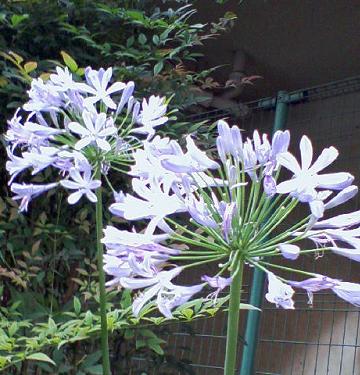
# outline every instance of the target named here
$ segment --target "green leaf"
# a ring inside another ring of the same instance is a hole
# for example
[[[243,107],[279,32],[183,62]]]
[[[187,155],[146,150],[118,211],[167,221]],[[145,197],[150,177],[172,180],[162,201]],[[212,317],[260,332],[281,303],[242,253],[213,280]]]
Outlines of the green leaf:
[[[143,45],[147,42],[147,38],[146,38],[145,34],[141,33],[138,37],[138,40],[141,45]]]
[[[182,315],[186,317],[187,319],[191,319],[193,315],[193,310],[189,308],[187,308],[181,311]]]
[[[129,48],[133,45],[135,40],[134,36],[132,36],[128,38],[126,42],[126,46]]]
[[[29,73],[33,71],[37,68],[37,63],[34,61],[30,61],[25,64],[24,65],[24,69],[26,73]]]
[[[133,10],[129,10],[131,11],[126,11],[126,13],[128,16],[129,17],[136,21],[143,22],[144,20],[144,15],[141,11]]]
[[[85,69],[83,68],[78,68],[75,73],[79,76],[81,77],[82,76],[85,74]]]
[[[66,66],[73,72],[76,72],[78,69],[78,65],[74,59],[67,53],[65,51],[61,51],[60,53]]]
[[[85,370],[87,374],[96,375],[102,375],[103,373],[102,365],[95,365],[90,367]]]
[[[16,332],[18,331],[19,327],[17,323],[18,322],[14,322],[9,326],[8,331],[10,337],[13,337]]]
[[[164,352],[160,345],[158,344],[166,342],[162,340],[151,339],[147,341],[147,346],[152,350],[158,354],[163,356]]]
[[[102,355],[101,351],[97,351],[87,356],[83,362],[81,366],[81,367],[84,371],[88,371],[90,367],[91,368],[94,367],[101,357]]]
[[[84,323],[87,325],[91,325],[93,321],[93,316],[92,312],[88,310],[85,315],[84,319]]]
[[[50,363],[54,365],[56,365],[56,363],[50,358],[45,354],[40,352],[39,353],[35,353],[31,354],[26,357],[27,360],[32,360],[45,362]]]
[[[157,35],[153,35],[152,42],[153,40],[154,45],[159,45],[160,41],[160,37]]]
[[[152,338],[158,338],[156,334],[150,330],[148,329],[142,329],[141,328],[140,333],[143,337]]]
[[[124,332],[124,336],[125,340],[128,340],[133,338],[134,336],[134,331],[130,329],[126,329]]]
[[[6,57],[6,56],[11,59],[12,59],[18,64],[19,64],[24,61],[23,57],[19,55],[12,51],[8,51],[10,52],[7,54],[5,54],[5,59]]]
[[[163,61],[159,61],[154,67],[154,75],[158,75],[162,70],[164,65],[164,62]]]
[[[11,21],[11,25],[15,27],[26,19],[29,18],[29,14],[25,14],[21,15],[17,14],[15,14],[11,16],[10,21]]]
[[[79,299],[78,297],[77,299],[76,295],[74,298],[74,302],[73,302],[75,313],[78,315],[80,313],[81,309],[81,303]]]
[[[252,310],[261,311],[261,309],[257,307],[250,304],[242,303],[240,303],[240,309],[247,310]]]

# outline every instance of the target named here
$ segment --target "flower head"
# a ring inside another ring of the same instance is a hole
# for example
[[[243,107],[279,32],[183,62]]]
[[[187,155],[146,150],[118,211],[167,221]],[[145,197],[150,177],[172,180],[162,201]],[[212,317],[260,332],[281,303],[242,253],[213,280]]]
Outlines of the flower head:
[[[334,147],[326,148],[316,161],[312,162],[312,144],[305,135],[300,141],[301,165],[289,151],[290,131],[277,131],[271,139],[255,130],[252,138],[244,138],[238,126],[229,127],[225,121],[219,121],[215,155],[200,150],[191,135],[186,137],[186,153],[176,141],[158,136],[144,143],[144,148],[136,151],[134,165],[131,172],[133,189],[136,195],[122,195],[110,208],[111,212],[129,220],[150,220],[145,232],[146,236],[155,235],[159,229],[166,233],[177,253],[166,253],[166,262],[179,266],[185,264],[184,269],[216,261],[220,276],[201,278],[217,290],[210,295],[216,299],[220,291],[231,282],[244,263],[267,272],[268,288],[265,299],[279,307],[294,310],[293,287],[306,289],[312,303],[313,292],[323,289],[337,289],[339,280],[290,267],[275,264],[277,257],[281,256],[287,260],[295,260],[303,253],[314,254],[315,259],[328,250],[360,262],[360,212],[342,215],[329,219],[322,219],[327,211],[351,199],[357,192],[357,187],[350,184],[354,177],[345,172],[323,174],[319,173],[334,161],[339,153]],[[171,316],[166,306],[175,306],[176,289],[170,285],[164,290],[154,274],[146,278],[133,277],[133,281],[138,288],[148,288],[143,295],[135,300],[141,310],[143,300],[149,301],[157,294],[158,307],[165,316]],[[272,267],[308,275],[310,279],[298,282],[285,280],[268,271]],[[296,207],[302,203],[310,204],[312,214],[289,225],[288,218]],[[282,166],[294,173],[291,179],[283,181],[281,170]],[[179,215],[188,215],[188,225],[176,220]],[[315,248],[306,248],[306,238],[315,242]],[[161,274],[165,266],[157,264],[156,268]],[[129,246],[121,257],[134,251]],[[156,246],[151,259],[158,258]],[[121,246],[126,246],[126,239]]]
[[[113,168],[118,170],[120,165],[128,167],[133,153],[141,144],[140,140],[130,134],[138,124],[138,119],[142,120],[140,133],[154,134],[154,128],[167,122],[165,98],[151,97],[148,102],[144,100],[142,110],[139,103],[133,97],[135,83],[112,82],[112,68],[95,70],[90,67],[85,69],[85,82],[76,77],[66,68],[57,67],[48,80],[34,79],[29,90],[29,99],[22,108],[18,108],[14,116],[8,123],[8,129],[5,135],[9,159],[5,164],[10,176],[9,186],[21,175],[29,169],[33,176],[52,166],[58,171],[59,178],[55,181],[63,180],[62,187],[71,186],[75,189],[74,182],[79,184],[79,190],[71,195],[70,202],[77,202],[83,191],[92,202],[96,201],[93,187],[85,188],[83,186],[96,186],[86,177],[98,168],[104,176]],[[84,173],[87,168],[92,171]],[[75,169],[79,175],[75,177]],[[72,178],[78,179],[71,183]]]

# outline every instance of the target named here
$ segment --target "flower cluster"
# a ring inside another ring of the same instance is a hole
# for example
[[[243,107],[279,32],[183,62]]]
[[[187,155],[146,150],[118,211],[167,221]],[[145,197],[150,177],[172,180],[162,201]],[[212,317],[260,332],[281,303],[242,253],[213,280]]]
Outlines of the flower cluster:
[[[45,82],[40,78],[32,80],[28,102],[18,109],[12,119],[8,122],[9,126],[6,135],[8,159],[6,168],[11,177],[9,183],[15,199],[21,200],[20,211],[26,210],[30,201],[36,196],[59,185],[74,192],[69,195],[68,202],[73,205],[84,195],[92,202],[97,202],[94,192],[101,184],[101,174],[106,174],[110,167],[116,169],[129,164],[132,151],[141,144],[134,134],[146,135],[150,140],[154,133],[154,128],[165,123],[169,119],[166,115],[167,107],[164,98],[153,96],[140,102],[133,96],[135,83],[111,82],[113,68],[94,70],[89,67],[85,69],[85,81],[79,81],[68,70],[57,67],[56,72]],[[58,171],[59,178],[57,182],[40,185],[13,182],[24,172],[29,171],[34,175],[51,166]]]
[[[271,139],[255,131],[252,138],[244,139],[238,127],[231,127],[224,121],[219,121],[216,142],[218,156],[215,161],[197,147],[191,135],[186,138],[185,153],[177,141],[157,136],[146,141],[134,154],[135,164],[131,170],[134,195],[119,193],[115,202],[110,207],[111,212],[130,221],[148,220],[148,225],[142,233],[121,231],[112,226],[107,227],[102,241],[107,249],[105,271],[114,277],[109,283],[132,289],[144,289],[134,300],[133,312],[137,315],[147,303],[155,303],[166,318],[171,316],[171,309],[186,301],[206,285],[216,289],[208,296],[215,299],[219,292],[230,284],[245,263],[261,269],[268,275],[268,290],[266,297],[268,301],[287,309],[294,309],[294,287],[306,290],[312,303],[313,292],[329,288],[341,298],[356,305],[360,305],[360,285],[341,281],[329,277],[278,265],[273,261],[279,256],[289,260],[297,259],[300,254],[330,251],[360,261],[360,211],[325,219],[325,212],[351,199],[357,192],[357,187],[352,185],[353,177],[350,173],[320,173],[336,159],[338,152],[334,147],[324,149],[316,161],[312,163],[313,153],[311,142],[305,135],[300,141],[301,165],[288,150],[290,139],[290,131],[277,131]],[[192,286],[177,286],[171,281],[186,269],[211,262],[216,262],[220,270],[213,276],[203,275],[199,284]],[[291,212],[301,203],[309,204],[309,214],[295,224],[283,229]],[[299,273],[309,278],[302,281],[289,280],[274,274],[272,268]],[[189,214],[189,225],[182,225],[176,219],[179,213]],[[313,249],[302,249],[300,245],[305,238],[316,243]],[[291,179],[280,181],[284,168],[292,173]]]

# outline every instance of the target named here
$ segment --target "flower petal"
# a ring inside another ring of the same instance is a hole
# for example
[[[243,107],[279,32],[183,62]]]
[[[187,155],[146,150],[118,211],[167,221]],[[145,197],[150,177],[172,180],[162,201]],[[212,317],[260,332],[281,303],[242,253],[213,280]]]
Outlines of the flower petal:
[[[81,197],[82,197],[83,193],[82,191],[78,191],[76,192],[75,192],[69,195],[68,199],[67,199],[69,204],[72,204],[70,205],[77,203]]]
[[[351,185],[343,190],[339,193],[333,198],[325,204],[325,209],[330,209],[346,202],[354,197],[358,192],[358,187],[354,185]]]
[[[291,171],[296,175],[300,173],[301,171],[300,165],[299,164],[295,157],[289,152],[287,152],[279,155],[278,156],[278,160],[279,164],[283,166]]]
[[[122,82],[116,82],[110,86],[106,91],[108,95],[109,95],[122,90],[126,87],[126,84]]]
[[[109,152],[111,149],[111,147],[109,143],[105,140],[101,138],[97,138],[96,141],[97,146],[101,149],[106,152]]]
[[[354,178],[350,173],[343,172],[339,172],[337,173],[332,173],[328,174],[318,175],[318,187],[320,188],[337,190],[341,190],[349,186],[353,182]]]
[[[293,179],[282,182],[276,186],[276,192],[280,194],[286,194],[291,192],[296,191],[296,190],[298,186],[298,179],[295,178]]]
[[[302,170],[308,170],[311,164],[313,156],[313,149],[312,144],[310,140],[307,136],[303,135],[300,142],[301,160]]]
[[[96,203],[97,202],[97,198],[95,194],[91,191],[89,190],[87,191],[86,192],[86,196],[92,203]]]
[[[133,301],[132,307],[133,315],[138,316],[141,310],[147,302],[151,300],[159,291],[161,287],[160,285],[154,285],[154,286],[145,291],[144,293],[139,296]]]
[[[296,260],[298,257],[300,253],[300,249],[298,246],[291,244],[280,244],[279,247],[279,249],[284,257],[284,258],[292,260]]]
[[[333,252],[337,254],[348,258],[354,260],[358,262],[360,262],[360,250],[359,248],[355,249],[344,248],[334,247],[329,247],[332,251]]]
[[[72,132],[83,136],[88,135],[89,135],[89,131],[83,126],[76,122],[70,122],[68,125],[68,127]]]
[[[356,306],[360,307],[360,284],[353,283],[347,282],[340,282],[338,286],[337,284],[334,288],[332,288],[333,292],[346,301]]]
[[[61,180],[60,182],[61,186],[62,186],[68,189],[79,189],[79,184],[75,182],[68,180]]]
[[[77,150],[81,150],[83,148],[87,146],[91,143],[91,138],[89,137],[85,137],[81,139],[75,144],[75,149]]]
[[[309,170],[309,172],[314,173],[316,173],[324,169],[335,161],[339,153],[335,147],[331,147],[329,148],[325,148],[320,155],[313,165]]]

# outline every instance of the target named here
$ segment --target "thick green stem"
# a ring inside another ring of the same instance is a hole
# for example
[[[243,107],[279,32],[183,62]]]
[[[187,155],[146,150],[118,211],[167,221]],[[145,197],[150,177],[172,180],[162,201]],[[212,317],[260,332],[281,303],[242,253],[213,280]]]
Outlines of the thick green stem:
[[[229,309],[228,314],[227,333],[226,348],[226,352],[224,368],[224,375],[234,375],[235,373],[238,338],[239,326],[240,303],[242,283],[244,262],[240,259],[238,266],[232,276],[233,278],[230,289]]]
[[[101,347],[102,355],[103,371],[103,375],[111,375],[110,366],[109,352],[108,335],[107,322],[106,303],[105,274],[103,268],[103,246],[100,241],[102,237],[103,226],[102,197],[101,187],[96,190],[97,201],[96,206],[96,226],[97,248],[97,259],[99,279],[100,301],[101,330]],[[94,178],[101,179],[101,172],[99,167]]]

